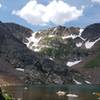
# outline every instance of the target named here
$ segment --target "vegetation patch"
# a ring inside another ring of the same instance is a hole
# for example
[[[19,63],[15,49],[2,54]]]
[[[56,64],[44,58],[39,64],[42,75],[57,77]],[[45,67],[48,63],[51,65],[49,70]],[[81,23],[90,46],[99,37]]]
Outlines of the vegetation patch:
[[[97,55],[97,56],[85,64],[85,67],[88,68],[93,68],[100,67],[100,54]]]
[[[60,42],[58,46],[57,44],[52,46],[50,47],[52,48],[42,48],[40,52],[40,54],[47,55],[47,56],[59,59],[64,59],[72,52],[73,52],[74,49],[72,48],[76,45],[71,41],[73,40],[70,40],[66,43],[68,44],[61,43]]]

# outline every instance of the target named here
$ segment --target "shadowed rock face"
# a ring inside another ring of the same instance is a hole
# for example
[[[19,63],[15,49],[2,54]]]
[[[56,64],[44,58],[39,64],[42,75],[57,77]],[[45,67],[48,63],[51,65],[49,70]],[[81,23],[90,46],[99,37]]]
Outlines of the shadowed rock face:
[[[93,41],[99,38],[100,38],[100,23],[97,23],[90,25],[86,27],[82,34],[82,37],[88,40]]]

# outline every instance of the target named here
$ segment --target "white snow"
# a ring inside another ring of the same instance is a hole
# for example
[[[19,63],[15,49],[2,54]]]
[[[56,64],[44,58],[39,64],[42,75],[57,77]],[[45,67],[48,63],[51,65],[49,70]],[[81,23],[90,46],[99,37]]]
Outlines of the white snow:
[[[30,38],[28,38],[29,43],[30,42],[31,42],[35,43],[32,45],[36,46],[39,44],[37,43],[41,40],[41,36],[40,38],[35,38],[35,37],[37,33],[36,31],[35,34],[34,32]]]
[[[54,31],[53,29],[52,34],[54,34],[54,33],[57,29],[58,28],[54,28]]]
[[[86,80],[85,83],[90,84],[92,83]]]
[[[49,59],[51,60],[55,60],[54,59],[50,57]]]
[[[85,29],[80,29],[79,32],[80,30],[79,35],[80,37],[81,35],[84,30]]]
[[[17,98],[17,100],[22,100],[22,98]]]
[[[38,52],[42,49],[40,48],[48,47],[44,45],[39,45],[39,41],[40,41],[42,37],[37,38],[35,37],[37,33],[41,33],[39,32],[41,31],[32,33],[32,36],[28,38],[26,38],[28,41],[28,43],[25,43],[29,49],[33,50],[37,52]],[[80,29],[80,31],[78,35],[72,34],[67,36],[63,36],[62,39],[66,39],[70,38],[74,39],[78,37],[82,38],[82,40],[84,40],[81,36],[82,31],[83,33],[83,29]],[[55,29],[51,32],[53,33],[47,36],[49,37],[55,37],[55,36],[54,32],[58,29],[57,28],[53,28]],[[76,43],[77,48],[78,47],[81,47],[82,43]],[[33,43],[31,46],[30,43]]]
[[[67,93],[63,91],[59,91],[55,93],[59,96],[63,96]]]
[[[78,47],[81,47],[82,46],[82,42],[78,42],[80,43],[76,43],[77,48]]]
[[[97,93],[95,92],[91,93],[94,95]]]
[[[72,34],[70,35],[61,37],[63,38],[61,39],[66,39],[70,38],[74,39],[78,37],[78,35],[74,35]]]
[[[80,36],[80,37],[83,41],[87,40],[85,39],[84,38]]]
[[[20,68],[16,68],[16,70],[23,72],[24,72],[24,69]]]
[[[80,97],[78,95],[74,94],[68,94],[65,96],[72,97]]]
[[[73,80],[76,84],[81,85],[82,83],[74,79]]]
[[[24,90],[28,90],[28,87],[24,87]]]
[[[35,51],[36,52],[42,51],[40,50],[43,48],[50,48],[50,46],[46,45],[39,45],[39,41],[43,38],[42,37],[38,38],[35,37],[37,33],[41,33],[39,32],[34,32],[31,37],[27,38],[26,39],[30,42],[26,43],[23,44],[26,44],[28,48]],[[56,35],[48,35],[48,37],[54,37]],[[34,43],[31,45],[30,47],[30,43]]]
[[[81,62],[81,60],[78,60],[73,62],[69,61],[65,64],[70,67],[71,67]]]
[[[53,38],[51,37],[55,37],[55,35],[48,35],[48,37]]]
[[[36,52],[38,52],[42,49],[40,48],[33,48],[35,49],[31,49],[34,50]]]
[[[83,41],[87,40],[85,39],[81,36],[83,31],[84,31],[84,29],[80,29],[80,31],[78,37],[80,37]]]
[[[78,35],[72,34],[67,36],[63,36],[62,39],[66,39],[70,38],[74,39],[78,37],[79,37],[83,40],[85,41],[85,39],[81,37],[81,35],[84,30],[85,29],[81,29],[80,28],[79,33]]]
[[[40,32],[35,32],[31,34],[33,35],[32,36],[28,38],[25,38],[30,42],[26,43],[25,43],[29,49],[36,51],[40,51],[40,48],[36,48],[39,46],[38,44],[42,37],[38,38],[35,37],[37,33],[38,33]],[[30,47],[30,43],[33,42],[33,43]],[[34,47],[34,48],[33,49],[33,47]]]
[[[98,38],[98,39],[92,42],[89,41],[89,40],[85,42],[85,45],[86,49],[91,49],[94,45],[94,44],[100,40],[100,38]]]

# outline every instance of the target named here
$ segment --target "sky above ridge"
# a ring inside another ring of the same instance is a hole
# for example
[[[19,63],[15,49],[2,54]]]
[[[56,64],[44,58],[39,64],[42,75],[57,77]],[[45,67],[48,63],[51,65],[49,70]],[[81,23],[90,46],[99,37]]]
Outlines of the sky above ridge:
[[[30,28],[34,31],[38,30],[42,30],[42,29],[56,26],[61,25],[70,27],[68,26],[71,26],[84,27],[90,24],[95,23],[100,23],[100,0],[0,0],[0,20],[3,22],[13,22]]]

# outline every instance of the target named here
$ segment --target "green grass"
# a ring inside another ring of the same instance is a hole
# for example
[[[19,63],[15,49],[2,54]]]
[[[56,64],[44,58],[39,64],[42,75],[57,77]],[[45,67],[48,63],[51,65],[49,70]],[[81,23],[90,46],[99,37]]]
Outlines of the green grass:
[[[42,44],[47,45],[51,45],[49,44],[53,41],[63,41],[61,37],[62,36],[57,36],[51,37],[45,36],[43,40],[42,41],[41,40]]]
[[[85,64],[85,67],[88,68],[95,68],[100,67],[100,54],[97,55],[97,56]]]
[[[11,96],[6,93],[7,94],[3,93],[3,95],[5,99],[6,100],[13,100]]]
[[[70,40],[66,43],[68,44],[62,44],[64,43],[58,44],[60,45],[56,47],[52,46],[50,47],[52,48],[42,48],[40,52],[40,54],[46,55],[52,57],[59,59],[63,59],[68,56],[71,52],[73,52],[74,43]]]

